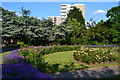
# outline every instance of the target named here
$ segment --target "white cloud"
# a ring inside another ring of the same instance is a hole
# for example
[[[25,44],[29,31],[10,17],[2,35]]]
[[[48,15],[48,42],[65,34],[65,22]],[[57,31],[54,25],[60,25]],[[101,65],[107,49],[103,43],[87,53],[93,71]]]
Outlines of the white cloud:
[[[9,10],[9,11],[14,12],[13,10]]]
[[[20,13],[16,13],[18,12],[14,13],[18,16],[22,16],[22,14]]]
[[[37,19],[41,19],[41,17],[37,17]]]
[[[106,13],[106,11],[104,10],[98,10],[93,12],[94,15],[99,14]]]

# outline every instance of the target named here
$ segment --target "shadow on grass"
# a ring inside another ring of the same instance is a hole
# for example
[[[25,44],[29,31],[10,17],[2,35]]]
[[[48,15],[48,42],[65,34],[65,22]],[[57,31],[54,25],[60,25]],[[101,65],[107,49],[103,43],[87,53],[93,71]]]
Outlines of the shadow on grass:
[[[37,69],[45,73],[49,74],[53,74],[59,72],[63,72],[75,70],[88,68],[88,67],[82,64],[78,65],[80,66],[80,68],[76,68],[75,65],[75,63],[73,62],[69,62],[64,65],[63,65],[59,63],[54,64],[50,64],[47,62],[45,63],[38,64],[40,65],[36,67]],[[61,68],[61,66],[62,66],[62,67]]]
[[[72,62],[67,63],[64,65],[62,65],[63,66],[61,69],[60,65],[61,67],[61,64],[60,63],[52,64],[48,64],[48,61],[46,64],[44,63],[40,66],[42,67],[38,66],[41,67],[36,69],[38,69],[42,72],[46,73],[47,74],[48,74],[54,78],[79,78],[83,80],[87,80],[85,79],[90,80],[88,79],[93,80],[91,79],[100,80],[98,79],[102,80],[99,78],[105,78],[106,80],[106,77],[115,76],[113,75],[118,75],[118,68],[116,67],[106,67],[91,69],[86,69],[84,68],[88,68],[88,67],[82,64],[80,64],[80,68],[76,68],[74,63]],[[61,73],[56,73],[59,72]]]

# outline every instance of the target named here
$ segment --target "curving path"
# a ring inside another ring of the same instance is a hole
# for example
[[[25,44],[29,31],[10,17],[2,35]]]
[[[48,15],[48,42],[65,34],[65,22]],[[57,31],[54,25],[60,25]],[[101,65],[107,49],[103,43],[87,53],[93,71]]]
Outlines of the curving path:
[[[80,70],[78,70],[70,72],[64,72],[60,73],[56,74],[58,73],[49,75],[52,76],[54,78],[83,78],[81,79],[86,78],[103,78],[112,76],[117,75],[119,74],[120,76],[120,70],[119,69],[120,65],[118,66],[119,65],[115,65],[113,66],[103,67],[95,68]]]

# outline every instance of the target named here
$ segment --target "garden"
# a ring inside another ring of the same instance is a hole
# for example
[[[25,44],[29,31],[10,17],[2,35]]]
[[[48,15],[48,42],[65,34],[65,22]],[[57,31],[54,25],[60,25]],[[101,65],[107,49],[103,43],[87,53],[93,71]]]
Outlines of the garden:
[[[81,11],[75,7],[71,10],[70,11],[67,18],[64,22],[59,25],[57,25],[53,24],[52,20],[48,19],[39,19],[30,15],[30,10],[27,10],[22,7],[21,12],[22,12],[22,16],[20,16],[16,15],[16,12],[7,10],[2,7],[0,7],[2,11],[2,16],[0,22],[3,24],[0,30],[2,30],[2,42],[3,42],[2,46],[3,48],[7,48],[11,47],[13,48],[17,48],[16,50],[7,52],[0,54],[0,58],[2,58],[2,60],[0,60],[0,68],[2,65],[2,73],[3,71],[2,77],[5,78],[49,78],[54,79],[49,75],[57,73],[68,72],[77,70],[81,70],[99,67],[103,67],[115,65],[119,65],[119,55],[120,49],[119,51],[120,38],[119,17],[120,17],[119,13],[120,7],[117,6],[112,8],[107,12],[106,17],[109,19],[105,21],[101,20],[101,21],[97,23],[91,19],[89,20],[93,23],[91,24],[89,23],[85,24],[85,20],[82,15]]]
[[[118,65],[118,57],[119,47],[101,47],[93,48],[80,45],[69,46],[65,45],[63,46],[38,46],[22,47],[19,49],[17,49],[17,53],[9,54],[10,59],[4,60],[4,63],[18,63],[23,61],[24,59],[24,62],[29,64],[30,65],[31,65],[40,71],[47,74],[55,73],[60,72],[70,71],[82,69],[89,68],[98,67],[102,67],[112,65]]]

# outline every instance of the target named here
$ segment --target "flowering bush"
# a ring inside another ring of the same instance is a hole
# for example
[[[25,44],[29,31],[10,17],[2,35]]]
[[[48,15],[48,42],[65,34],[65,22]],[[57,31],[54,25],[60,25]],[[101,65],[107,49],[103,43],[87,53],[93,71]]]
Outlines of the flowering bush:
[[[42,46],[44,47],[40,46],[32,46],[28,47],[21,47],[21,48],[17,50],[19,55],[26,61],[24,62],[26,62],[32,65],[36,68],[43,72],[47,72],[42,70],[46,70],[47,65],[46,67],[47,62],[45,62],[44,58],[42,56],[46,54],[58,52],[67,51],[76,50],[80,50],[80,46]]]
[[[18,50],[19,54],[24,58],[25,58],[33,54],[36,54],[36,52],[39,57],[41,54],[41,56],[47,54],[58,52],[67,51],[76,50],[80,50],[81,47],[79,45],[77,46],[43,46],[45,47],[39,46],[33,46],[27,47],[23,47],[19,49]],[[39,54],[40,55],[38,55],[38,54]]]
[[[97,63],[111,61],[117,61],[118,59],[118,58],[117,54],[112,54],[110,53],[110,49],[100,48],[84,48],[86,49],[74,52],[74,55],[73,55],[76,60],[89,64],[93,63]]]

